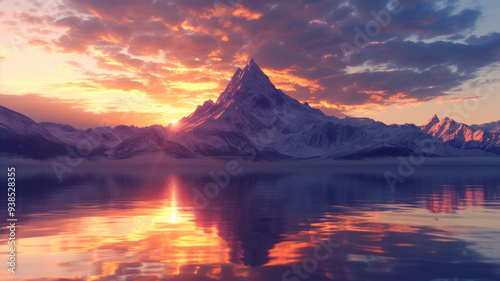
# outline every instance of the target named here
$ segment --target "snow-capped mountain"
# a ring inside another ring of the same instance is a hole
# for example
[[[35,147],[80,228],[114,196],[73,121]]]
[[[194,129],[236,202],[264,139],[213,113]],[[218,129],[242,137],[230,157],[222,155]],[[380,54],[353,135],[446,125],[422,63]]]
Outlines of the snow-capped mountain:
[[[10,153],[22,156],[36,158],[45,158],[67,153],[65,148],[66,144],[62,141],[54,136],[40,125],[26,116],[11,110],[0,105],[0,153]]]
[[[128,126],[120,125],[114,128],[106,127],[89,128],[85,130],[73,128],[73,126],[48,122],[42,122],[39,124],[54,136],[66,143],[76,146],[85,139],[87,141],[97,148],[103,146],[109,148],[114,147],[123,141],[129,138],[139,131],[139,128],[132,126]]]
[[[399,125],[389,125],[367,118],[338,118],[326,115],[320,111],[287,95],[276,87],[252,59],[243,69],[237,69],[226,89],[215,102],[208,100],[201,105],[190,115],[166,127],[159,125],[142,128],[132,126],[102,127],[84,130],[74,128],[68,125],[45,122],[38,124],[22,114],[0,107],[0,141],[3,152],[42,158],[66,154],[68,148],[90,147],[91,152],[80,156],[85,157],[101,156],[119,159],[132,157],[140,154],[161,152],[176,157],[246,157],[248,153],[254,154],[255,159],[276,161],[297,159],[320,158],[345,159],[408,155],[416,153],[432,156],[492,156],[500,153],[498,138],[500,134],[483,128],[498,128],[492,123],[470,126],[447,119],[439,120],[436,115],[422,128],[411,124]],[[422,143],[433,147],[432,152],[422,149]]]
[[[244,69],[237,69],[226,89],[219,97],[216,102],[207,101],[188,117],[184,118],[178,123],[174,137],[179,143],[184,143],[195,152],[206,156],[223,155],[238,155],[242,147],[250,147],[257,153],[257,157],[265,159],[285,159],[296,158],[329,157],[332,152],[346,150],[348,146],[360,145],[368,141],[368,137],[362,129],[342,121],[335,117],[327,116],[320,111],[298,101],[290,97],[275,87],[255,62],[252,59]]]
[[[172,135],[172,139],[185,145],[196,153],[207,156],[238,155],[238,148],[251,147],[260,158],[274,160],[316,158],[361,158],[369,156],[383,156],[408,155],[419,149],[423,141],[434,142],[436,156],[442,155],[457,156],[464,155],[461,151],[445,145],[442,141],[422,132],[415,125],[391,126],[366,118],[347,118],[341,119],[331,116],[327,116],[319,110],[311,107],[307,103],[303,104],[287,95],[275,87],[255,62],[252,59],[244,69],[237,69],[226,89],[215,102],[207,101],[190,115],[179,122]]]
[[[196,154],[184,146],[169,139],[170,130],[160,125],[154,125],[152,126],[138,129],[135,134],[124,140],[110,150],[110,156],[114,158],[120,159],[132,157],[143,153],[162,152],[168,155],[178,158],[189,158],[196,157]]]
[[[497,122],[493,122],[476,125],[472,125],[471,127],[475,129],[479,129],[493,133],[500,133],[500,121],[495,121]]]
[[[60,140],[77,148],[81,147],[85,155],[88,153],[95,156],[99,155],[119,159],[132,157],[143,153],[162,152],[175,157],[195,157],[196,155],[184,146],[168,140],[170,134],[168,128],[158,125],[141,128],[130,126],[120,125],[113,128],[107,127],[100,127],[83,130],[74,128],[68,125],[45,122],[42,122],[41,125],[54,136]],[[86,151],[91,149],[90,153]]]
[[[427,123],[421,127],[421,130],[429,135],[437,137],[451,146],[463,149],[479,149],[500,155],[500,133],[496,130],[495,122],[486,124],[469,126],[465,124],[457,122],[447,117],[440,120],[435,114]]]
[[[276,88],[253,60],[243,69],[238,69],[225,90],[219,97],[216,102],[207,101],[188,117],[181,119],[172,138],[178,142],[184,143],[195,152],[204,155],[235,155],[242,146],[251,146],[261,155],[281,158],[298,157],[316,157],[323,153],[327,150],[347,142],[356,143],[364,138],[363,131],[342,122],[337,118],[324,115],[320,110],[315,109],[288,96]]]

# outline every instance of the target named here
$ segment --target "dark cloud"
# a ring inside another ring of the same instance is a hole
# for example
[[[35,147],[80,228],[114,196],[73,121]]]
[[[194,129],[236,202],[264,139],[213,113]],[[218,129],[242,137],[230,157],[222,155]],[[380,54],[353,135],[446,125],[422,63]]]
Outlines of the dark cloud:
[[[500,49],[500,33],[496,33],[483,38],[474,37],[466,40],[470,44],[464,43],[457,43],[441,41],[429,43],[406,41],[392,41],[381,44],[371,45],[365,48],[360,55],[354,55],[354,59],[358,64],[368,61],[375,64],[388,63],[396,67],[409,68],[414,68],[419,70],[423,70],[436,65],[455,66],[458,73],[474,73],[477,69],[489,65],[494,60],[500,59],[498,53]]]
[[[62,35],[51,42],[64,52],[84,54],[90,50],[99,51],[101,55],[95,58],[101,68],[134,72],[133,80],[103,79],[92,82],[118,89],[120,83],[136,90],[141,86],[133,81],[144,78],[146,57],[163,60],[151,73],[167,79],[185,79],[189,81],[226,81],[228,77],[220,77],[221,73],[229,76],[236,66],[242,64],[251,56],[265,69],[281,71],[320,86],[321,90],[309,88],[302,84],[289,93],[298,99],[344,105],[362,105],[366,103],[391,104],[398,100],[427,101],[446,94],[474,77],[478,70],[500,60],[500,32],[480,37],[470,36],[482,12],[471,8],[460,10],[458,0],[433,1],[429,0],[361,0],[255,1],[155,0],[66,0],[66,7],[73,12],[71,16],[59,17],[53,24],[68,30]],[[27,13],[23,20],[34,25],[51,22],[49,18],[36,18]],[[357,50],[346,58],[340,44],[348,44]],[[378,29],[375,36],[367,36],[367,24],[373,26],[378,20]],[[361,31],[370,44],[355,45],[355,39],[359,38]],[[203,70],[174,72],[175,67]]]
[[[454,35],[470,29],[474,27],[481,14],[479,10],[466,9],[457,14],[454,14],[456,7],[450,6],[437,11],[435,7],[436,2],[432,1],[416,2],[412,9],[403,9],[401,13],[396,17],[394,17],[394,24],[392,24],[388,30],[398,33],[400,35],[414,34],[421,38],[431,38],[437,36],[450,35]]]

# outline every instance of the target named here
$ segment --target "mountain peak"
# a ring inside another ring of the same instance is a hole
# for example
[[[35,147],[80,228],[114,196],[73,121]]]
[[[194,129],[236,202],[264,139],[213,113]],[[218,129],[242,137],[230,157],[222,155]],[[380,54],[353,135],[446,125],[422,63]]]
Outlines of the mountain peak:
[[[429,120],[426,125],[428,125],[432,124],[431,126],[435,124],[440,122],[440,120],[435,113]]]
[[[252,58],[246,66],[244,70],[247,71],[258,71],[262,72],[262,71],[255,61]]]
[[[234,74],[225,91],[221,94],[216,103],[217,104],[227,102],[235,97],[235,93],[240,90],[244,89],[247,93],[252,92],[256,92],[257,90],[261,92],[272,92],[277,90],[270,80],[268,76],[264,73],[252,58],[247,65],[242,69],[238,68]],[[267,89],[271,91],[263,90]]]
[[[254,76],[254,78],[259,77],[264,77],[268,79],[267,75],[265,75],[265,74],[253,59],[251,59],[247,65],[244,68],[240,74],[242,74],[242,78],[244,76]]]
[[[427,133],[434,125],[440,122],[439,117],[438,119],[437,115],[433,115],[433,116],[426,124],[421,127],[421,130]]]
[[[243,73],[247,74],[250,73],[256,76],[263,76],[269,80],[269,79],[262,69],[261,70],[258,64],[252,59],[250,59],[250,60],[243,70]]]
[[[447,124],[448,123],[453,124],[453,125],[457,123],[456,121],[448,117],[444,117],[440,122]]]

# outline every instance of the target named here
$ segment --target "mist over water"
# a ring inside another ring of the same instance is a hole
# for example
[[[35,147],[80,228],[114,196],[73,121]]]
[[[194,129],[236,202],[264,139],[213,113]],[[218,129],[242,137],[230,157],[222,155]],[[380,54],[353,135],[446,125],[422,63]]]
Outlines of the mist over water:
[[[241,174],[230,177],[228,184],[202,207],[193,203],[196,196],[192,189],[203,191],[206,185],[215,181],[208,173],[221,171],[224,167],[223,161],[210,166],[186,167],[129,167],[103,168],[84,166],[67,175],[62,183],[47,167],[38,170],[22,165],[18,167],[19,262],[16,277],[22,280],[138,280],[398,280],[500,280],[500,182],[498,168],[420,167],[393,191],[388,186],[383,174],[387,167],[297,167],[292,165],[244,166]],[[321,248],[325,241],[338,244],[336,248]],[[315,260],[316,250],[328,257],[323,260]],[[2,271],[0,278],[8,276]]]

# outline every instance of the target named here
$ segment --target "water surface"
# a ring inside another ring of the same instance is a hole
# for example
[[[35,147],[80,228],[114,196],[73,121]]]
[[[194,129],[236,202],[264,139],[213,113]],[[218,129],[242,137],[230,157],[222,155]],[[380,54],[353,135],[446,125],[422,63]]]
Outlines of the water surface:
[[[18,271],[13,280],[271,280],[500,280],[500,178],[496,168],[421,168],[393,191],[387,185],[382,169],[356,168],[267,169],[246,171],[231,178],[228,186],[201,204],[193,205],[194,187],[202,192],[205,185],[214,181],[208,174],[210,169],[186,172],[181,169],[160,168],[156,169],[136,168],[114,172],[107,170],[74,172],[60,183],[53,173],[24,173],[20,167],[18,182]],[[13,278],[4,269],[0,274],[0,279]],[[320,245],[327,241],[331,243],[328,249]]]

